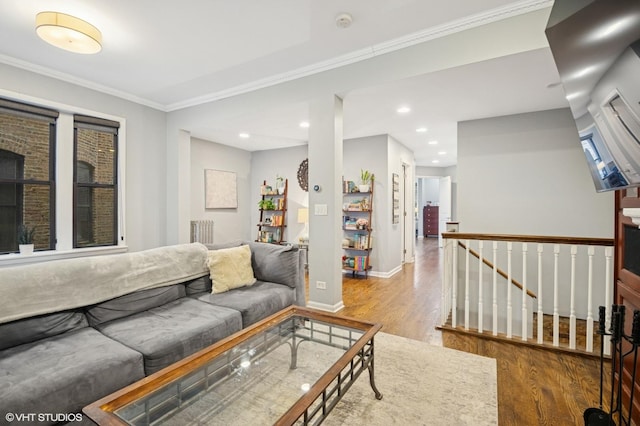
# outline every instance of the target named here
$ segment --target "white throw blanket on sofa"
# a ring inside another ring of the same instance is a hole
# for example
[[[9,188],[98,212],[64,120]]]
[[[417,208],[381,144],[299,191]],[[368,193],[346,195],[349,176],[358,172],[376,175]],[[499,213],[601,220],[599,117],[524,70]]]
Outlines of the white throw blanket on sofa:
[[[0,324],[22,318],[90,305],[139,290],[170,285],[207,275],[208,271],[206,263],[208,250],[203,244],[194,243],[163,247],[132,253],[78,258],[0,269]]]

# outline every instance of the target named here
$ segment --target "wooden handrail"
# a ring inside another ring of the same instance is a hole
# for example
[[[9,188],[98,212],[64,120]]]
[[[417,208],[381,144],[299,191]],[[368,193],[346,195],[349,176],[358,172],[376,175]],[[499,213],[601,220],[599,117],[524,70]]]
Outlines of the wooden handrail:
[[[615,241],[611,238],[570,237],[566,236],[546,236],[524,235],[494,234],[466,233],[452,232],[443,232],[442,237],[446,239],[469,240],[487,240],[496,241],[519,242],[547,243],[552,244],[584,245],[599,246],[613,246]]]
[[[522,284],[515,279],[511,278],[511,283],[517,287],[521,290],[523,290]],[[509,279],[508,275],[503,271],[499,268],[496,268],[496,272],[500,275],[506,279]],[[483,257],[481,261],[492,269],[494,268],[493,263]],[[480,259],[479,253],[469,247],[469,252],[476,258]],[[527,295],[532,298],[537,298],[537,295],[533,293],[527,288]],[[458,240],[458,245],[462,247],[466,250],[466,245]]]

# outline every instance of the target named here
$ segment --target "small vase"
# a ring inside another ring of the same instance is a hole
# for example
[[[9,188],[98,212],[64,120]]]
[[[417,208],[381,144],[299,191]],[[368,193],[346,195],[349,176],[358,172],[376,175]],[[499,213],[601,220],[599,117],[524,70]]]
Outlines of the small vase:
[[[20,254],[29,255],[33,254],[34,248],[34,244],[20,244],[19,247]]]
[[[358,185],[359,192],[369,192],[369,186],[368,184],[366,185]]]

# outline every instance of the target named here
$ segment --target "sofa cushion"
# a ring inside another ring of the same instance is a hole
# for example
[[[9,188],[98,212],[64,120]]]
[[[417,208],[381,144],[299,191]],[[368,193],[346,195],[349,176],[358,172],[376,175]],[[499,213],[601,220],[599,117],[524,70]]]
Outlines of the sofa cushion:
[[[232,289],[251,285],[255,283],[256,279],[253,272],[251,260],[251,248],[247,245],[236,247],[209,251],[207,264],[210,270],[210,275],[212,282],[212,293],[220,293],[228,291]]]
[[[266,243],[250,242],[249,245],[251,248],[253,269],[255,277],[260,281],[284,284],[290,287],[294,288],[298,285],[300,260],[298,249],[290,245],[284,246]]]
[[[164,304],[186,296],[186,292],[183,285],[177,284],[174,285],[138,291],[106,301],[88,308],[86,312],[89,324],[93,327],[102,323],[129,316]]]
[[[0,352],[0,412],[25,413],[78,413],[85,406],[144,377],[142,358],[141,354],[103,335],[90,327],[81,329],[5,350]],[[38,425],[50,424],[38,422]]]
[[[181,298],[155,308],[127,317],[100,324],[96,328],[106,335],[143,354],[146,375],[149,375],[242,329],[242,319],[240,313],[231,309],[208,305],[191,298]]]
[[[186,294],[187,296],[204,292],[212,292],[212,284],[210,276],[208,275],[196,279],[185,283]]]
[[[88,326],[87,320],[85,316],[82,312],[71,310],[28,318],[14,321],[0,325],[0,350],[54,336],[77,329],[83,328]]]
[[[196,299],[212,305],[230,308],[240,312],[242,315],[242,326],[246,327],[293,304],[295,297],[294,290],[287,286],[279,284],[258,281],[252,287],[239,288],[225,293],[215,294],[202,294]]]

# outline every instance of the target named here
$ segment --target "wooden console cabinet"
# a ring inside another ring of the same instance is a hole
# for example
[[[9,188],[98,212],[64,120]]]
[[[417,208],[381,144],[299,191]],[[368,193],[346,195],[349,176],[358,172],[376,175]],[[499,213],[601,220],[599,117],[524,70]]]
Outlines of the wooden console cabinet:
[[[437,237],[439,234],[439,206],[434,206],[428,205],[423,208],[423,231],[424,237],[430,237],[428,236]]]

